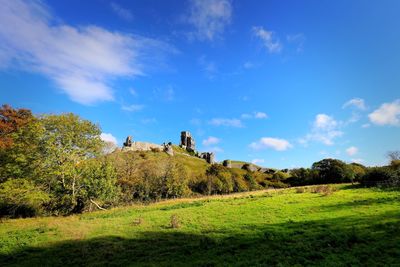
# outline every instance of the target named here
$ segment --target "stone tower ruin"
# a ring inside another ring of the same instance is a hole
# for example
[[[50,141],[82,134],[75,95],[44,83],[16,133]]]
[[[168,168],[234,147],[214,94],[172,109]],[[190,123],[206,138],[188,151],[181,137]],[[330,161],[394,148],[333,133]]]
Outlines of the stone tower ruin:
[[[186,131],[182,131],[181,134],[181,140],[180,145],[183,149],[184,148],[189,151],[195,151],[195,141],[193,137],[192,137],[190,132]]]

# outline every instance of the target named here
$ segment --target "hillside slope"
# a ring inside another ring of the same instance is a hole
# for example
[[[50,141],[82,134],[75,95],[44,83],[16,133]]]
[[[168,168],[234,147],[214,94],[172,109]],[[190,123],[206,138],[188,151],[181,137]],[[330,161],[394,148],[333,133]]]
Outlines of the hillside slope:
[[[194,200],[192,199],[170,200],[145,206],[141,205],[66,217],[55,217],[8,220],[0,223],[0,266],[85,266],[89,265],[180,266],[194,265],[199,266],[231,265],[252,266],[256,265],[283,266],[303,265],[336,266],[395,266],[398,262],[400,251],[400,200],[398,191],[382,191],[375,189],[356,188],[340,184],[337,191],[330,194],[311,193],[311,189],[293,189],[262,191],[218,197],[206,197]],[[174,224],[178,228],[171,228],[171,217]]]

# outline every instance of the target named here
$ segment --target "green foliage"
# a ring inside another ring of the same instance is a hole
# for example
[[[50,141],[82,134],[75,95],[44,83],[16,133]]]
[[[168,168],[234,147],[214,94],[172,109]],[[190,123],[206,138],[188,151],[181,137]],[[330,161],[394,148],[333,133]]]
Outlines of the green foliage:
[[[373,168],[370,168],[367,172],[362,178],[361,180],[361,184],[365,186],[400,186],[400,171],[393,170],[392,168],[388,167],[377,167]]]
[[[43,213],[45,204],[50,201],[50,195],[42,191],[32,183],[25,179],[11,179],[0,184],[0,216],[21,217],[28,217],[35,216],[39,215]]]
[[[354,180],[354,174],[351,168],[348,167],[346,163],[336,159],[326,159],[316,162],[312,165],[312,170],[318,171],[318,178],[314,181],[317,183],[337,183],[350,182]]]
[[[359,182],[366,173],[367,172],[367,168],[361,164],[357,163],[352,163],[348,165],[348,166],[352,171],[354,174],[354,180],[358,182]]]

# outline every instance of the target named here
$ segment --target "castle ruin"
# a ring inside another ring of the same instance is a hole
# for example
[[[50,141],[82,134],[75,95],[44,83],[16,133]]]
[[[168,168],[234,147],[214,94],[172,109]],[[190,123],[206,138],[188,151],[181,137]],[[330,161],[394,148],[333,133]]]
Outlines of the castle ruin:
[[[182,131],[181,134],[181,139],[180,146],[190,152],[194,152],[195,150],[195,141],[193,137],[192,137],[190,132],[186,131]]]
[[[165,151],[168,155],[173,156],[174,154],[173,146],[171,142],[165,143],[161,145],[145,142],[133,141],[133,136],[128,136],[123,144],[122,151],[158,151],[160,152]],[[194,152],[191,156],[203,159],[210,164],[215,164],[215,154],[212,152],[204,152],[200,153],[195,150],[196,149],[195,145],[195,141],[190,132],[186,131],[181,131],[180,142],[179,146],[189,152]]]

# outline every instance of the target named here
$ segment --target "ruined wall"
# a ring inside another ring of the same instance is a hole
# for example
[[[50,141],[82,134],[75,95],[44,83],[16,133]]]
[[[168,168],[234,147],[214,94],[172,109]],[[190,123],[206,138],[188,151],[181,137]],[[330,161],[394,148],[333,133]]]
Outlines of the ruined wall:
[[[121,149],[124,151],[150,151],[156,149],[157,149],[163,152],[164,148],[163,146],[151,143],[135,141],[131,143],[131,146],[125,146]]]
[[[195,151],[195,141],[193,137],[191,136],[190,132],[186,131],[182,131],[181,134],[181,138],[180,145],[183,149],[184,148],[189,151]]]

